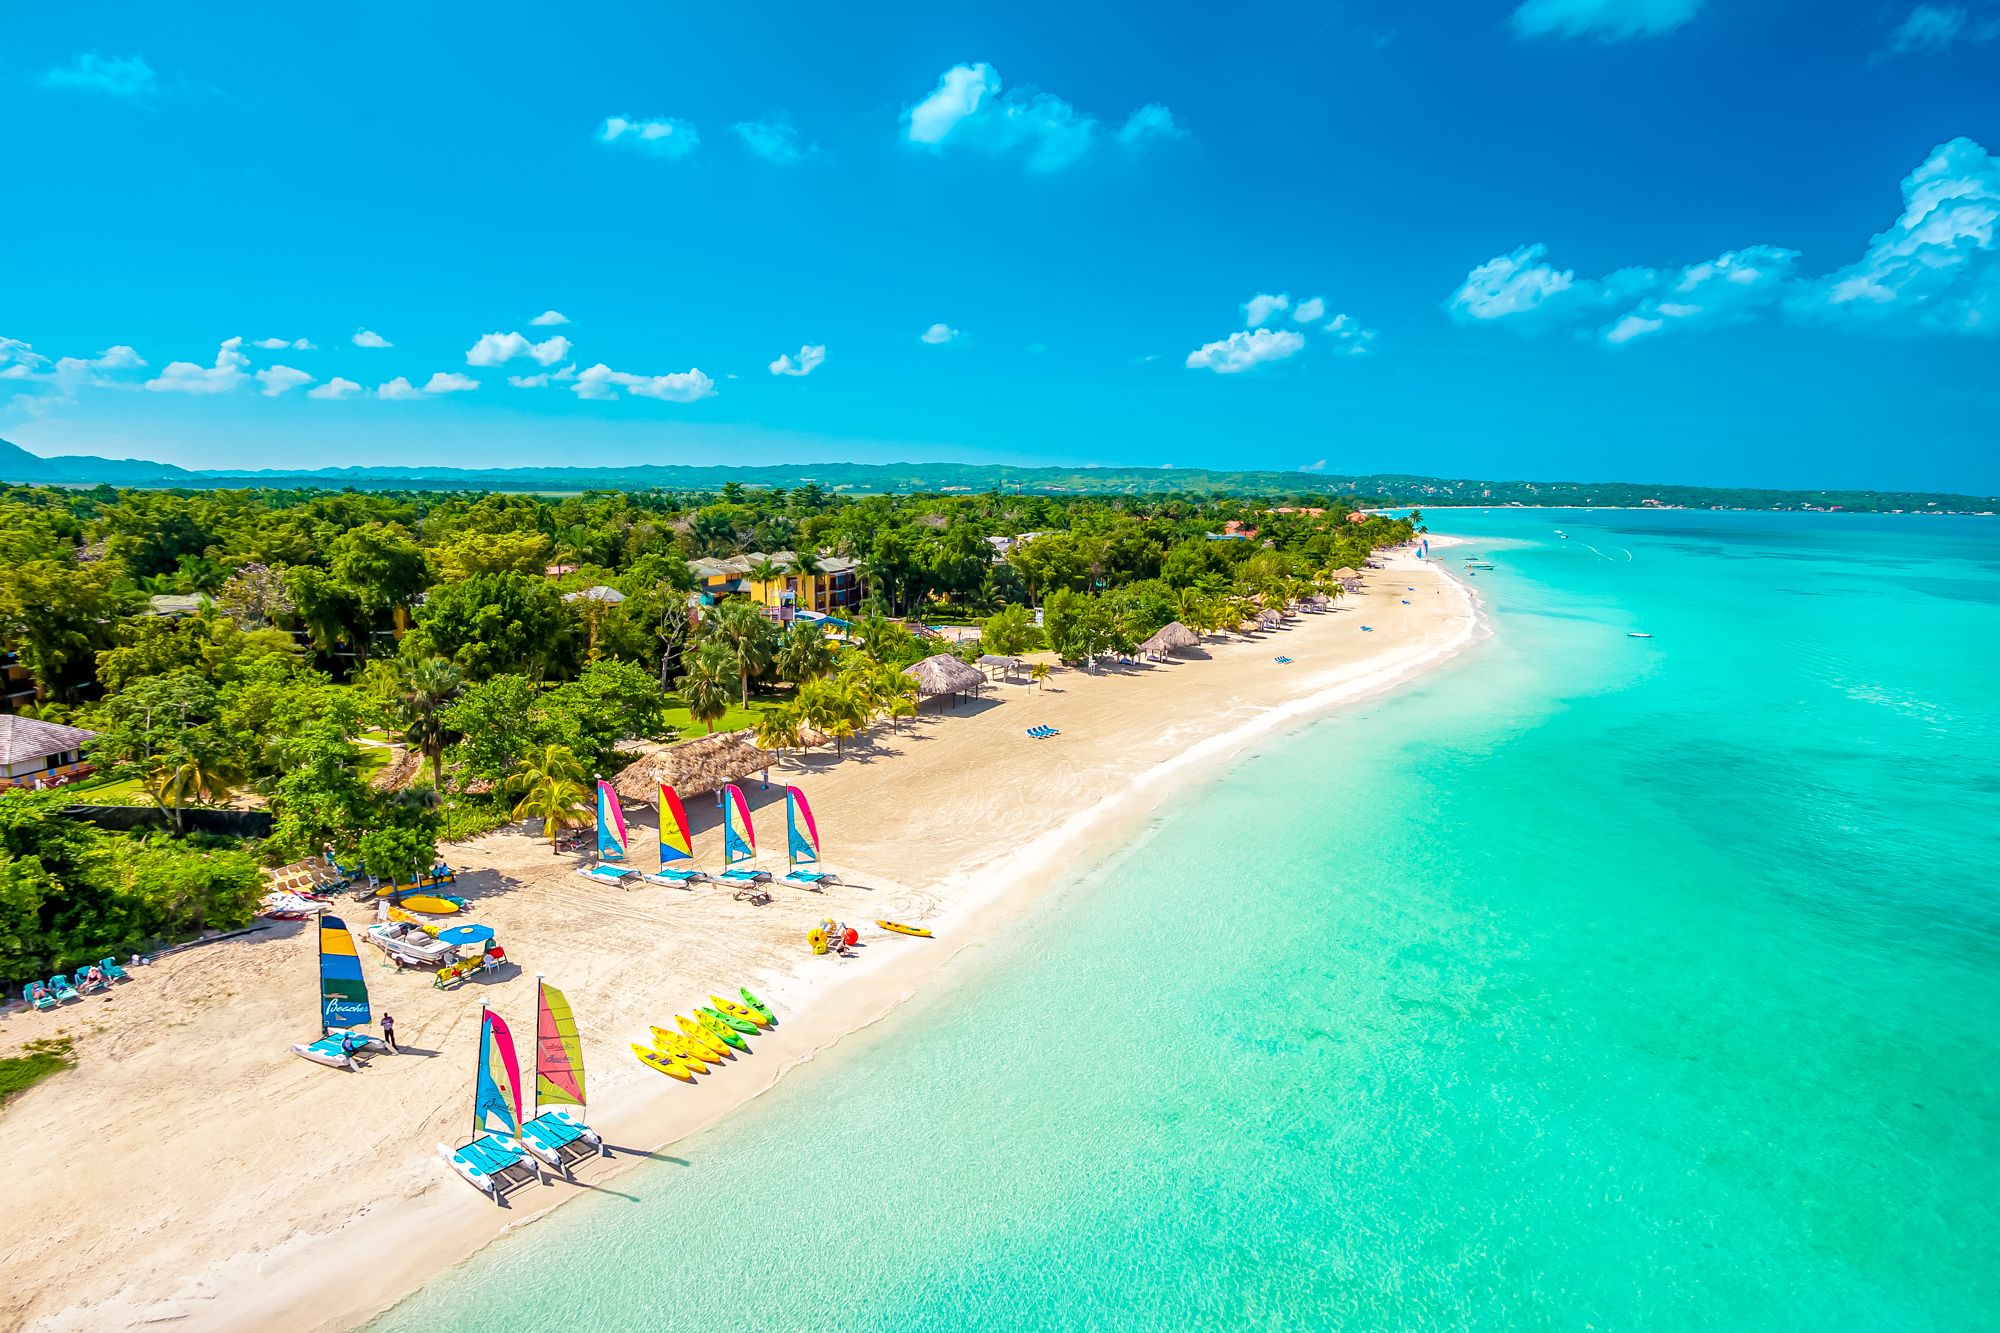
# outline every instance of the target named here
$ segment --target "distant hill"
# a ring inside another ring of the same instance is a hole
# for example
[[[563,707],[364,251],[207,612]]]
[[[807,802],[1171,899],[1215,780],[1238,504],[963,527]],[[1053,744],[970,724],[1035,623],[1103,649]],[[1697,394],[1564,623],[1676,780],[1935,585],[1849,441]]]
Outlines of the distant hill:
[[[711,491],[731,482],[752,487],[795,487],[811,481],[830,491],[857,493],[980,492],[1003,489],[1037,493],[1156,495],[1202,493],[1291,498],[1356,497],[1380,506],[1640,506],[1967,513],[2000,511],[2000,498],[1919,492],[1721,488],[1651,483],[1446,479],[1408,475],[1115,467],[1030,467],[942,462],[875,464],[838,462],[737,466],[644,465],[622,467],[468,469],[430,466],[329,468],[312,470],[191,470],[147,460],[111,460],[86,456],[43,457],[0,440],[0,483],[190,489],[323,487],[328,489],[572,492],[597,489]]]

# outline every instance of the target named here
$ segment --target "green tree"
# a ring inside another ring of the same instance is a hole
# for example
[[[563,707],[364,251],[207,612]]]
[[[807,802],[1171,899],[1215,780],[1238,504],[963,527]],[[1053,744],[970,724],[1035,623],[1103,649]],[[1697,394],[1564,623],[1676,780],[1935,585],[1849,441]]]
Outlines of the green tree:
[[[718,605],[708,616],[705,627],[708,641],[726,645],[734,661],[742,706],[747,707],[750,678],[767,669],[772,663],[775,628],[752,604],[741,600],[731,600]]]
[[[104,562],[87,566],[56,560],[36,560],[0,569],[0,641],[12,646],[34,682],[37,702],[53,699],[73,703],[82,687],[89,683],[96,653],[110,646],[125,600],[115,589],[112,569]]]
[[[464,776],[494,780],[511,773],[541,741],[544,725],[534,712],[539,699],[535,685],[522,675],[498,674],[465,690],[443,711],[442,720],[447,729],[458,737],[451,750],[454,761],[462,766]]]
[[[443,754],[451,734],[445,712],[464,690],[463,676],[453,664],[441,658],[427,658],[404,666],[397,709],[405,744],[430,761],[433,785],[442,785]]]
[[[420,610],[404,651],[417,656],[440,656],[451,660],[468,680],[478,681],[512,671],[540,680],[566,659],[569,646],[561,602],[546,580],[513,572],[480,576],[434,587]]]
[[[981,627],[980,643],[986,652],[1007,656],[1014,656],[1028,651],[1034,643],[1035,629],[1031,613],[1023,606],[1011,605],[1003,608],[984,621]]]
[[[523,761],[501,787],[501,794],[514,802],[510,814],[517,820],[541,817],[554,854],[563,827],[579,825],[590,820],[592,810],[584,784],[585,772],[581,763],[566,746],[552,745]]]
[[[393,616],[400,627],[404,613],[429,583],[429,570],[422,550],[398,524],[371,523],[344,533],[334,544],[331,563],[332,575],[349,594],[370,626],[384,618]],[[365,638],[356,648],[366,655]]]
[[[775,659],[776,670],[782,679],[798,685],[825,675],[833,669],[835,656],[832,644],[819,621],[796,620],[785,633]]]
[[[702,645],[693,656],[689,672],[680,679],[678,687],[682,702],[696,722],[705,724],[709,733],[713,734],[716,722],[726,713],[729,702],[729,687],[736,673],[737,661],[727,644],[717,640],[710,640]]]

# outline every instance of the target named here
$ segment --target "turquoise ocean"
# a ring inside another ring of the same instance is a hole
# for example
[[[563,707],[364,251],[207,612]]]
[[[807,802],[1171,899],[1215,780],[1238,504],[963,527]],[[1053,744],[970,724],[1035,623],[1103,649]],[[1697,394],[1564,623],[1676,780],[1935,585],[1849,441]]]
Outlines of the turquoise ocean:
[[[734,1116],[444,1274],[378,1322],[381,1330],[1145,1328],[1979,1329],[2000,1324],[2000,521],[1885,516],[1501,511],[1434,514],[1431,527],[1475,540],[1437,555],[1456,571],[1474,554],[1497,566],[1473,577],[1496,633],[1422,681],[1277,739],[1161,807],[1142,838],[1048,894],[1018,922],[960,959],[956,977]],[[592,1056],[623,1050],[583,1019]]]

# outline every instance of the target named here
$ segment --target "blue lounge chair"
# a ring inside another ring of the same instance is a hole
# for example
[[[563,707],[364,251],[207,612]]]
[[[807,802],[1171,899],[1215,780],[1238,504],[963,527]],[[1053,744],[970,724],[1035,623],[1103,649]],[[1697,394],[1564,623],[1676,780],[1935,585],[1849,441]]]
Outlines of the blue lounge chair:
[[[24,989],[24,997],[36,1010],[46,1010],[56,1007],[57,1001],[46,985],[39,981],[30,981]]]
[[[1360,627],[1362,632],[1373,632],[1373,626],[1364,625]]]
[[[622,885],[628,880],[636,877],[638,872],[632,869],[604,864],[598,864],[576,871],[579,876],[604,884]]]
[[[1274,658],[1274,662],[1278,664],[1292,664],[1292,659],[1287,656],[1278,656]]]
[[[51,978],[48,984],[58,1002],[68,1002],[78,1000],[80,996],[70,982],[67,976],[59,974]]]
[[[109,981],[114,982],[129,980],[129,975],[123,968],[119,966],[114,958],[108,957],[100,961],[99,967]]]
[[[88,971],[81,970],[74,976],[73,987],[80,995],[93,993],[104,988],[109,983],[102,977],[94,984],[90,981]]]

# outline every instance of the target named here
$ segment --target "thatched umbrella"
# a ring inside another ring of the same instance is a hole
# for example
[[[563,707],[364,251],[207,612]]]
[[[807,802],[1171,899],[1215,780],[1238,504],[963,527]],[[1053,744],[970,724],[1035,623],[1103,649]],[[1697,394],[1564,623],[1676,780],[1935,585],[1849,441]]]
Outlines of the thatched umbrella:
[[[1264,629],[1272,629],[1280,627],[1284,619],[1283,613],[1274,608],[1266,608],[1258,615],[1258,622]]]
[[[987,682],[984,673],[950,654],[937,654],[904,669],[904,673],[917,680],[920,699],[980,692]]]
[[[1341,567],[1333,571],[1333,577],[1344,585],[1352,585],[1360,579],[1360,574],[1353,567]]]
[[[777,762],[774,755],[756,745],[753,732],[749,729],[718,733],[654,749],[623,770],[612,783],[615,790],[626,800],[649,803],[657,802],[660,782],[671,784],[684,799],[720,790],[723,786],[763,772]]]
[[[1168,623],[1139,645],[1139,650],[1146,655],[1165,656],[1179,650],[1194,648],[1199,645],[1199,638],[1179,620]]]
[[[977,665],[982,671],[999,673],[1010,680],[1015,671],[1021,669],[1024,664],[1020,658],[1002,654],[982,654],[978,660]]]

